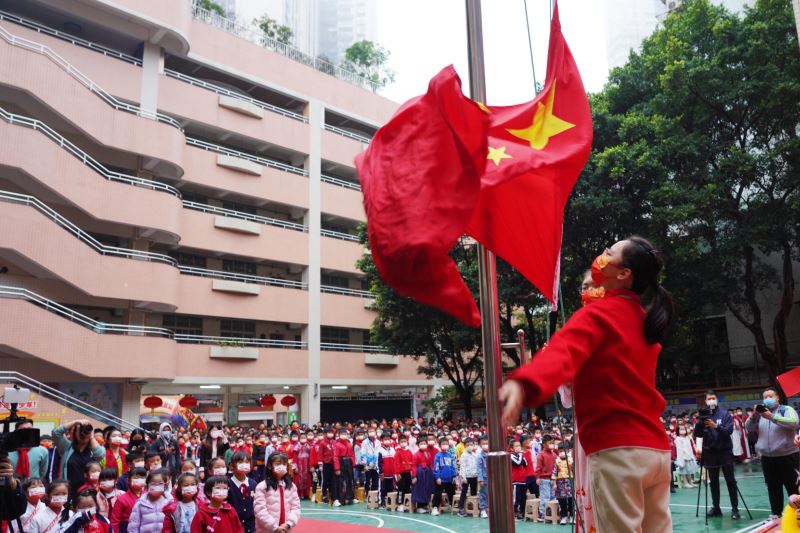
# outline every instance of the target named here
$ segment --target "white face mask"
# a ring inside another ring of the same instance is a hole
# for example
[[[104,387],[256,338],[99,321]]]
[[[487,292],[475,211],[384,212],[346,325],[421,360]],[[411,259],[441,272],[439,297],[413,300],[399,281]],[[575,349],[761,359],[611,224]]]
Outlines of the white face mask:
[[[136,488],[140,488],[145,486],[146,482],[147,481],[143,478],[133,478],[130,483],[132,487]]]
[[[143,461],[136,461],[138,462],[134,462],[133,465],[136,468],[144,468],[145,464]]]
[[[286,474],[288,470],[287,466],[282,464],[278,464],[280,465],[274,465],[273,467],[273,471],[277,474]]]
[[[709,399],[707,402],[707,406],[712,409],[716,408],[718,404],[718,401],[713,399]]]
[[[237,467],[237,471],[243,473],[247,473],[251,471],[251,467],[250,463],[239,463]]]
[[[50,501],[55,504],[62,505],[66,504],[68,497],[67,495],[55,495],[51,496]]]
[[[227,469],[224,467],[217,467],[213,469],[213,475],[218,476],[225,476],[227,473]]]
[[[97,481],[99,478],[100,474],[99,470],[98,472],[91,472],[89,475],[89,479],[93,481]]]
[[[155,495],[158,494],[163,494],[165,490],[165,485],[163,484],[151,484],[148,488],[148,492]]]
[[[489,445],[487,444],[483,444],[482,443],[481,448],[484,451],[488,451],[489,449]]]
[[[228,495],[228,489],[226,488],[214,488],[212,491],[212,497],[222,499],[226,499]]]
[[[196,494],[198,490],[197,485],[187,485],[182,488],[182,494],[187,495],[192,495]]]
[[[112,480],[104,480],[100,482],[100,487],[106,489],[113,489],[115,482]]]
[[[112,444],[122,444],[122,437],[118,436],[112,436],[111,439],[110,438]]]
[[[37,496],[41,496],[45,494],[45,488],[41,486],[36,486],[38,487],[32,487],[28,490],[28,494],[33,497]]]
[[[210,432],[210,436],[214,439],[221,437],[222,433],[222,432],[218,430],[214,430]]]

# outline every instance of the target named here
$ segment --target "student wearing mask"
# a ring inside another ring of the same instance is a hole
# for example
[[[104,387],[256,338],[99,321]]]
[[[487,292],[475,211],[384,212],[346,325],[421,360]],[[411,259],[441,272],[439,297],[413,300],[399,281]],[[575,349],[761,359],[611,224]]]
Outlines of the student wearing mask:
[[[443,437],[439,439],[440,445],[440,449],[434,459],[433,474],[435,481],[435,487],[431,513],[434,517],[440,514],[439,510],[442,500],[442,493],[447,495],[449,504],[454,507],[455,486],[457,475],[455,458],[450,448],[451,444],[447,437]]]
[[[197,511],[198,479],[193,473],[182,473],[178,478],[176,483],[175,498],[163,508],[164,516],[164,522],[162,528],[162,533],[190,533],[192,521]]]
[[[335,483],[334,488],[334,508],[343,505],[352,505],[354,498],[354,469],[355,459],[353,447],[350,442],[347,430],[341,430],[339,433],[339,440],[335,443],[333,460],[334,464]]]
[[[478,481],[477,462],[477,456],[475,442],[470,436],[465,439],[465,449],[460,458],[459,463],[459,478],[461,486],[461,493],[458,507],[460,516],[465,516],[465,511],[464,509],[467,495],[474,496],[477,494]]]
[[[71,504],[72,512],[66,513],[62,513],[61,521],[58,527],[58,533],[107,533],[111,532],[109,521],[101,514],[97,512],[96,492],[93,490],[84,490],[77,493],[72,499]]]
[[[361,452],[361,463],[364,467],[365,482],[364,486],[365,494],[370,491],[379,490],[379,476],[377,467],[379,442],[376,429],[370,428],[367,432],[367,438],[362,441],[360,446]]]
[[[242,524],[245,533],[255,533],[254,497],[257,483],[248,476],[252,470],[252,461],[250,456],[244,451],[237,451],[231,456],[230,468],[233,474],[229,479],[229,483],[228,502],[236,512]]]
[[[256,518],[256,533],[287,533],[299,524],[301,513],[300,501],[296,488],[288,471],[288,458],[280,453],[273,453],[268,459],[265,480],[257,485],[254,507]]]
[[[68,502],[69,485],[67,481],[61,480],[57,480],[50,483],[43,499],[45,506],[27,525],[23,524],[23,527],[26,533],[54,533],[58,530],[60,519]]]
[[[110,521],[112,528],[115,533],[126,533],[132,510],[134,506],[142,494],[146,485],[147,471],[142,467],[134,467],[129,473],[129,487],[127,491],[118,498],[111,512]]]
[[[221,476],[213,476],[205,481],[204,490],[208,502],[199,503],[197,512],[192,520],[191,533],[244,533],[243,527],[235,511],[227,501],[229,493],[228,479]]]
[[[555,464],[557,456],[555,451],[556,447],[553,437],[548,434],[543,437],[543,449],[537,457],[535,471],[539,488],[539,498],[540,502],[539,513],[537,520],[539,522],[544,522],[545,518],[545,512],[548,502],[555,500],[553,491],[552,474]]]
[[[209,429],[208,433],[199,451],[199,464],[202,466],[207,465],[213,459],[217,457],[224,457],[229,448],[227,437],[219,426],[212,425]]]
[[[167,491],[168,472],[164,469],[149,471],[146,479],[147,485],[146,494],[136,501],[131,512],[127,529],[128,533],[161,533],[164,521],[164,509],[171,500],[171,495]]]
[[[384,433],[381,440],[381,443],[377,450],[377,471],[381,479],[379,509],[385,509],[386,499],[386,495],[394,489],[395,476],[396,472],[395,465],[395,450],[390,433]]]

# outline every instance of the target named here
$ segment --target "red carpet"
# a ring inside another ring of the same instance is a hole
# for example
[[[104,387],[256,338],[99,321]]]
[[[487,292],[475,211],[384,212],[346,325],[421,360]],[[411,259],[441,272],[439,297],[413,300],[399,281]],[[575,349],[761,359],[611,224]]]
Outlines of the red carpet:
[[[297,528],[293,529],[291,533],[369,533],[373,533],[377,531],[383,533],[409,533],[406,531],[383,528],[378,528],[374,526],[364,525],[357,525],[340,522],[318,520],[300,516],[301,518]]]

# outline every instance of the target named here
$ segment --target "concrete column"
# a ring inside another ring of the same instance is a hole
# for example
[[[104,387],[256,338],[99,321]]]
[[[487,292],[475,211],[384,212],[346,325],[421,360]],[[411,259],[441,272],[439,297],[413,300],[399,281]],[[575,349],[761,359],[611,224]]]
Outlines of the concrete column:
[[[237,393],[231,392],[231,387],[224,387],[223,398],[223,420],[226,425],[234,425],[238,424],[239,418],[239,394]]]
[[[132,424],[139,425],[141,386],[140,384],[126,382],[121,384],[120,389],[121,409],[121,413],[114,413],[124,420]]]
[[[142,80],[141,89],[140,106],[143,110],[154,114],[157,110],[158,98],[158,89],[159,77],[164,67],[164,59],[161,47],[152,43],[145,42],[143,47],[142,68]]]
[[[798,41],[800,42],[800,0],[793,0],[793,7],[798,37]]]
[[[320,370],[320,322],[321,251],[320,244],[321,214],[321,138],[324,121],[324,109],[319,101],[311,101],[306,108],[309,119],[309,155],[306,165],[309,175],[309,208],[305,219],[309,229],[309,264],[304,276],[308,286],[308,320],[304,338],[308,344],[308,353],[309,383],[302,395],[301,417],[303,422],[311,424],[318,422],[320,417],[320,396],[319,392]]]

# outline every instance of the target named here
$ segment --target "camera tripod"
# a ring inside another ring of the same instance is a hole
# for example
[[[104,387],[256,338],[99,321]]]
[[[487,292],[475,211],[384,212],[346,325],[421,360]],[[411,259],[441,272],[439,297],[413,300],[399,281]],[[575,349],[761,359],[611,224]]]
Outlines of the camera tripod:
[[[709,470],[717,469],[718,472],[722,465],[708,467],[701,464],[701,478],[698,487],[696,511],[696,517],[699,517],[700,492],[703,485],[705,486],[705,525],[708,526],[708,486],[710,482],[710,477],[708,476]],[[746,509],[749,519],[753,519],[752,515],[740,490],[736,482],[736,489],[739,499]],[[706,469],[706,479],[705,484],[703,481],[703,469]]]

